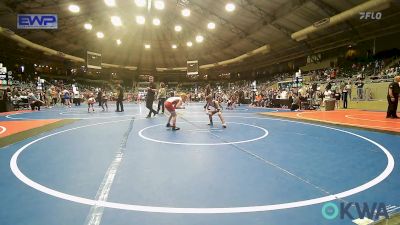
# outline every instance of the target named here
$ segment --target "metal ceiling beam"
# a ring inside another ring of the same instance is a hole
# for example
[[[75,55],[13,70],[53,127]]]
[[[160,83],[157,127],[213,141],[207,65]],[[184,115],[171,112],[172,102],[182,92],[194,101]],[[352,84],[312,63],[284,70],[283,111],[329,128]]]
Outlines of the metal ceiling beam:
[[[279,10],[272,14],[260,8],[259,8],[255,5],[249,0],[241,0],[241,4],[240,6],[247,10],[256,15],[260,18],[260,22],[257,23],[256,26],[252,26],[250,30],[248,32],[250,35],[263,27],[270,25],[273,26],[287,35],[288,31],[281,27],[276,27],[274,23],[277,19],[278,18],[288,14],[292,12],[296,9],[304,5],[307,1],[305,0],[300,0],[290,1],[282,5]]]
[[[176,57],[176,53],[174,53],[172,59],[170,60],[174,61],[175,66],[179,65],[178,61]],[[163,29],[161,32],[161,33],[164,40],[168,40],[168,38],[166,34],[166,31],[165,33]],[[169,68],[171,67],[171,65],[167,64],[164,65]],[[168,29],[164,29],[167,31],[171,30],[167,28]],[[170,45],[173,43],[169,43]],[[172,50],[172,46],[170,46],[171,48]],[[165,57],[165,55],[162,56]]]
[[[249,34],[229,21],[208,10],[204,9],[203,7],[198,4],[194,2],[191,2],[191,9],[199,13],[205,17],[211,17],[215,19],[220,24],[229,28],[230,31],[236,35],[237,35],[248,40],[252,43],[257,46],[264,45],[264,43],[258,40],[249,37]]]
[[[169,66],[166,60],[166,55],[163,48],[161,42],[162,44],[161,40],[157,34],[159,33],[156,33],[157,43],[160,50],[160,52],[164,68],[165,67],[169,67]],[[152,33],[154,33],[153,31]]]
[[[226,40],[219,37],[218,35],[219,33],[210,34],[209,35],[207,31],[203,32],[203,29],[198,29],[202,31],[203,35],[206,39],[211,39],[215,42],[218,47],[223,46],[229,46],[229,42],[228,45]],[[198,24],[191,23],[191,22],[187,20],[183,20],[183,24],[181,25],[185,25],[191,27],[198,27]],[[172,17],[168,17],[169,20],[168,21],[167,26],[172,24],[173,23],[177,20],[178,16],[176,14]],[[229,32],[230,31],[231,31],[229,27],[225,26],[222,26],[221,29],[224,29]],[[195,34],[195,33],[190,34],[193,35],[190,37],[186,36],[185,38],[188,40],[193,38]],[[216,47],[214,46],[213,46],[214,48]],[[236,53],[239,54],[239,53],[240,52]]]
[[[264,10],[259,8],[253,3],[249,0],[241,0],[241,7],[250,11],[259,16],[260,21],[252,25],[249,30],[246,31],[247,37],[257,32],[264,27],[271,26],[287,35],[289,31],[285,31],[283,27],[278,27],[274,22],[279,18],[291,13],[295,10],[304,5],[304,4],[310,0],[297,0],[289,1],[281,6],[279,8],[273,15],[269,13]],[[246,37],[239,36],[223,47],[224,48],[228,48],[233,45],[230,43],[235,43]],[[288,38],[291,39],[291,32]],[[250,4],[251,8],[247,6]]]
[[[305,41],[297,42],[291,38],[291,35],[294,31],[289,30],[289,29],[277,24],[271,23],[269,25],[274,28],[285,34],[286,37],[292,42],[300,45],[306,50],[308,54],[313,54],[312,47]]]
[[[148,26],[144,26],[144,30],[143,33],[146,39],[146,41],[150,41],[147,43],[150,44],[150,49],[147,49],[147,51],[143,45],[147,42],[141,42],[142,44],[141,49],[145,49],[143,50],[148,52],[144,53],[145,54],[149,55],[149,59],[148,61],[144,61],[145,66],[146,65],[145,69],[149,71],[150,69],[151,73],[154,73],[156,70],[156,62],[154,56],[154,48],[155,44],[152,42],[157,40],[153,40],[153,29],[149,28]],[[143,61],[142,62],[143,64]]]
[[[173,42],[168,43],[169,45],[174,44],[178,45],[178,48],[174,50],[175,52],[173,57],[172,57],[175,64],[173,67],[178,66],[179,64],[179,59],[175,56],[180,55],[185,55],[185,51],[184,53],[183,48],[180,47],[180,45],[182,41],[181,37],[175,33],[174,32],[172,28],[174,24],[173,23],[175,20],[176,22],[176,15],[172,16],[166,16],[166,19],[162,26],[160,32],[162,33],[164,41],[171,41],[171,37],[173,37],[177,40],[176,41],[172,43]]]
[[[256,69],[272,65],[278,62],[284,62],[304,57],[308,55],[302,50],[295,46],[288,49],[283,50],[281,56],[275,55],[268,55],[267,57],[259,58],[257,61],[251,62],[244,66],[240,65],[229,67],[229,70],[235,70],[239,69],[249,70]],[[364,38],[359,40],[362,41],[371,40],[378,37],[388,35],[392,33],[399,33],[398,29],[398,25],[394,25],[391,27],[386,27],[380,30],[374,32],[375,34],[370,33],[366,33],[362,35]],[[333,49],[339,48],[346,45],[347,41],[348,42],[346,37],[343,38],[333,43],[328,41],[326,45],[314,47],[313,51],[317,53],[327,51]]]
[[[205,42],[211,43],[207,40],[211,40],[214,43],[219,46],[224,46],[227,41],[220,38],[216,35],[211,35],[206,32],[202,32],[202,34],[205,38]],[[183,20],[183,25],[187,27],[197,27],[197,24],[195,24],[191,22],[188,20]],[[172,26],[173,21],[176,21],[176,16],[172,17],[166,22],[167,26],[165,27],[170,27],[171,24]],[[235,49],[232,48],[230,49],[235,51],[235,54],[225,53],[229,57],[236,57],[236,56],[241,53]],[[203,49],[202,48],[202,52],[207,52],[208,56],[210,54],[210,50],[213,49],[214,49],[212,45],[209,49],[208,47]],[[191,37],[185,37],[187,40],[192,39],[195,37],[196,33],[194,31],[191,35]]]
[[[141,72],[142,68],[142,58],[144,46],[140,47],[142,48],[139,47],[139,59],[137,67],[137,71],[140,72]],[[141,33],[140,31],[140,36],[141,34],[140,38],[137,38],[140,39],[141,43],[145,42],[144,41],[144,28],[139,28],[143,31]]]
[[[219,45],[226,43],[226,40],[224,40],[220,38],[215,35],[210,35],[206,33],[208,32],[203,32],[203,34],[202,35],[208,39],[212,39],[213,41],[218,42]],[[168,19],[166,25],[168,27],[172,26],[177,20],[178,17],[175,13],[174,16],[168,17]],[[185,25],[188,27],[194,27],[194,28],[198,27],[198,24],[193,24],[195,23],[190,22],[190,20],[180,20],[184,23],[181,25]],[[190,35],[193,35],[193,37],[186,37],[184,38],[191,39],[196,35],[195,33],[197,32],[194,32]],[[185,30],[182,32],[186,32]]]
[[[268,13],[264,10],[256,6],[252,1],[248,0],[240,0],[239,5],[239,6],[255,15],[256,15],[261,19],[265,20],[270,21],[274,20],[274,16],[269,13]]]
[[[315,4],[318,8],[325,12],[330,17],[331,17],[340,13],[340,11],[323,1],[321,0],[311,0],[311,2]],[[344,23],[353,33],[356,36],[357,40],[360,36],[359,32],[358,31],[349,21],[345,21]]]

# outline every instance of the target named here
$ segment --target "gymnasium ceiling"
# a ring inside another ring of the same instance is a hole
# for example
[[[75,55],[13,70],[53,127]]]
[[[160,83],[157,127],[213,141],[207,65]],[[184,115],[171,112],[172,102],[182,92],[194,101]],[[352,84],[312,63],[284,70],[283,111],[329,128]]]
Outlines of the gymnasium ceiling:
[[[33,42],[64,53],[84,58],[86,50],[101,52],[103,56],[103,62],[128,66],[136,66],[141,69],[185,67],[187,60],[198,59],[200,65],[211,64],[234,58],[266,45],[269,47],[269,52],[245,60],[252,65],[270,63],[313,53],[341,45],[391,32],[398,32],[400,23],[399,4],[392,2],[390,7],[384,7],[382,20],[361,20],[357,16],[331,27],[311,34],[304,40],[297,41],[291,38],[292,34],[309,26],[316,22],[343,12],[367,1],[363,0],[164,0],[165,6],[163,10],[155,9],[153,0],[151,6],[138,7],[133,0],[115,0],[116,6],[108,7],[103,0],[0,0],[0,26],[9,29],[18,35]],[[59,20],[57,30],[20,30],[16,28],[16,16],[20,13],[57,13]],[[117,28],[111,23],[110,16],[120,16],[123,25]],[[237,8],[232,12],[225,11],[225,5],[228,1],[234,3]],[[135,20],[137,15],[144,15],[147,22],[140,26]],[[79,13],[72,13],[68,8],[70,4],[77,4],[80,8]],[[185,8],[191,9],[190,17],[182,17],[181,10]],[[161,22],[159,26],[153,25],[151,19],[158,17]],[[196,35],[202,35],[205,40],[201,43],[196,43]],[[206,27],[209,22],[215,23],[215,29],[211,30]],[[104,38],[100,39],[95,36],[98,31],[104,32]],[[83,29],[86,22],[92,24],[92,30]],[[181,25],[182,31],[177,33],[174,29],[175,25]],[[121,39],[121,44],[117,46],[116,39]],[[144,44],[150,44],[150,49],[145,48]],[[187,46],[188,41],[193,43],[192,47]],[[176,49],[171,48],[175,43]]]

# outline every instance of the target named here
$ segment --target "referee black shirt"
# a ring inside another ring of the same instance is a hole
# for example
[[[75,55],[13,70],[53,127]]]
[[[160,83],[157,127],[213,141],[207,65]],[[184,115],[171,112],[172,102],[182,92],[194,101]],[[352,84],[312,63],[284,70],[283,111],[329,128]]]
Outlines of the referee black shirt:
[[[389,86],[390,89],[392,89],[393,96],[396,98],[398,98],[398,96],[400,93],[400,88],[399,83],[395,82],[392,82]],[[392,97],[390,96],[389,95],[389,91],[388,93],[388,97]]]

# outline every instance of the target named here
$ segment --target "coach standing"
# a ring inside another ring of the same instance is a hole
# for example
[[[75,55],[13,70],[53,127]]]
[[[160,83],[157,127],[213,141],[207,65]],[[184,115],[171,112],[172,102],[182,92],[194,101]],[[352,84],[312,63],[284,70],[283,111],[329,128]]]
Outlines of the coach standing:
[[[123,102],[124,95],[124,91],[121,85],[119,83],[117,88],[118,90],[118,95],[117,99],[116,104],[117,109],[116,112],[123,112],[124,111]],[[119,109],[121,106],[121,111]]]
[[[341,95],[343,102],[343,108],[346,109],[347,109],[348,103],[348,90],[345,85],[342,90],[342,97]]]
[[[97,95],[97,100],[99,103],[99,107],[103,106],[102,105],[102,99],[103,93],[101,89],[99,89]]]
[[[387,114],[386,118],[391,118],[395,119],[400,118],[396,115],[397,111],[398,103],[399,99],[400,89],[399,84],[400,86],[400,76],[396,76],[394,79],[394,83],[393,81],[389,86],[388,91],[387,101],[388,99],[388,107]]]
[[[153,112],[154,116],[159,113],[153,109],[153,103],[155,99],[155,95],[157,90],[155,85],[152,81],[150,84],[150,85],[147,90],[146,103],[146,108],[150,109],[149,110],[148,116],[145,118],[150,118]]]
[[[159,113],[160,109],[161,108],[162,108],[162,112],[163,114],[165,110],[164,103],[166,99],[166,94],[167,94],[166,92],[165,85],[162,81],[160,84],[160,89],[158,91],[158,100],[159,100],[157,109],[157,113]]]

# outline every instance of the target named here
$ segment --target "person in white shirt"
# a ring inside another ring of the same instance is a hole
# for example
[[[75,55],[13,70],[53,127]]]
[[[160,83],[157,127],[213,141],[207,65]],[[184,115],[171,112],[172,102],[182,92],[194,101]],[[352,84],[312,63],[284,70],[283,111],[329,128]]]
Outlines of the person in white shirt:
[[[347,90],[349,99],[350,101],[351,99],[352,86],[350,80],[346,85],[345,88]]]
[[[103,111],[107,110],[108,112],[108,103],[109,95],[105,89],[102,94],[101,100],[102,102],[101,107],[102,105],[102,111]],[[105,105],[106,109],[104,107]]]
[[[280,99],[288,99],[288,92],[285,90],[283,90],[280,95]]]
[[[73,101],[75,104],[75,106],[80,106],[80,92],[76,90],[77,91],[74,91]]]
[[[329,89],[327,90],[325,90],[324,95],[324,99],[326,100],[330,100],[332,95],[332,91]]]

